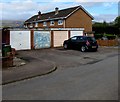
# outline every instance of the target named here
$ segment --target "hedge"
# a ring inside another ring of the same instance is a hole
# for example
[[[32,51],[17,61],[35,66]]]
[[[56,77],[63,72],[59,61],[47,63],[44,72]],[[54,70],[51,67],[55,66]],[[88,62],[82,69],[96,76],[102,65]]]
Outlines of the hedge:
[[[94,37],[97,39],[102,39],[102,37],[107,37],[109,41],[110,40],[117,38],[116,37],[116,35],[108,34],[94,34]]]

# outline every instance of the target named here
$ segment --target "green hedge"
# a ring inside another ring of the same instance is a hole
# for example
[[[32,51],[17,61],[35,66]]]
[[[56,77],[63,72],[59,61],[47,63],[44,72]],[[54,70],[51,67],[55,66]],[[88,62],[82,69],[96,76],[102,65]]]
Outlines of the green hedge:
[[[115,39],[117,37],[114,35],[107,35],[106,37],[110,40]]]
[[[95,38],[98,39],[102,39],[102,37],[107,37],[109,41],[110,40],[117,38],[116,37],[116,35],[108,34],[94,34]]]
[[[97,39],[101,39],[103,36],[103,34],[94,34],[94,37]]]

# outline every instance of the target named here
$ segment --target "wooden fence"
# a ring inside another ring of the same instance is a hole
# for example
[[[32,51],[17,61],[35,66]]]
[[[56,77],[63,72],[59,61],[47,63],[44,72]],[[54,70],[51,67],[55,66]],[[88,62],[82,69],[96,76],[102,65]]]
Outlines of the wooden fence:
[[[118,40],[97,40],[98,45],[101,46],[118,46],[119,44]]]

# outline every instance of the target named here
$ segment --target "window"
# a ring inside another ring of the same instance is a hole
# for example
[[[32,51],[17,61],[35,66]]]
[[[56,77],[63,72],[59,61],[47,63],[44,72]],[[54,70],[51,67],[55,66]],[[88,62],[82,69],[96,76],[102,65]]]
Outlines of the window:
[[[32,22],[29,26],[31,29],[33,26]]]
[[[84,37],[78,37],[78,39],[76,40],[84,41]]]
[[[35,23],[35,27],[38,27],[38,23]]]
[[[58,20],[58,25],[63,25],[63,20]]]
[[[47,22],[43,22],[43,26],[47,26]]]
[[[71,39],[72,41],[77,40],[77,37],[72,37]]]
[[[50,21],[50,25],[53,26],[54,25],[54,21]]]
[[[90,41],[94,41],[95,43],[96,39],[93,37],[87,37],[87,40]]]
[[[24,28],[28,28],[28,26],[26,25],[24,25]]]

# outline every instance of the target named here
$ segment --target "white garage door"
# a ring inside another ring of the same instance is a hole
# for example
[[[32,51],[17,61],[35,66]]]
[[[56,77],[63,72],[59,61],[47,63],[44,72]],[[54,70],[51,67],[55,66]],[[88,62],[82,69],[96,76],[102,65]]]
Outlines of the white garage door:
[[[53,41],[54,39],[54,47],[64,46],[63,45],[64,40],[67,40],[68,38],[68,31],[55,31],[53,32],[54,36],[53,39],[54,37]]]
[[[15,48],[16,50],[20,50],[31,49],[31,42],[30,38],[31,40],[30,35],[30,31],[10,31],[10,43],[11,47]]]
[[[70,37],[77,36],[83,36],[83,31],[70,31]]]

